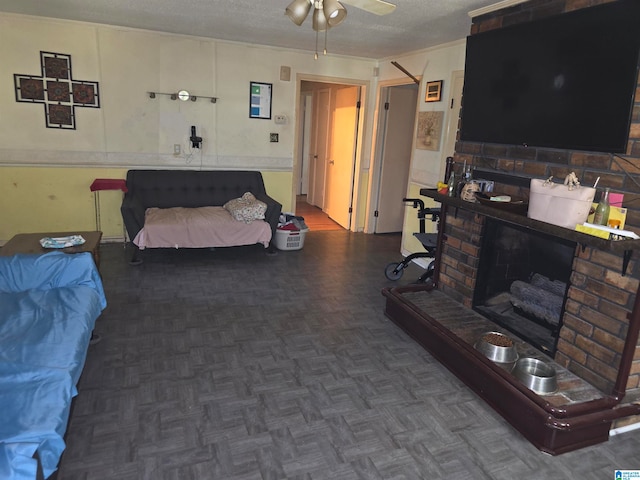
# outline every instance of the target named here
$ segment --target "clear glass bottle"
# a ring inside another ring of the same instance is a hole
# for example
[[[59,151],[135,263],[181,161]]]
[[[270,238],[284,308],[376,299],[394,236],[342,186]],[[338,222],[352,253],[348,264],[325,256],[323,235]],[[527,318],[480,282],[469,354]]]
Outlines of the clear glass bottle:
[[[602,195],[600,200],[597,206],[595,211],[593,223],[597,225],[607,225],[610,211],[609,195],[610,189],[607,187]]]
[[[452,170],[448,180],[448,196],[451,197],[455,197],[456,195],[456,180],[454,171]]]

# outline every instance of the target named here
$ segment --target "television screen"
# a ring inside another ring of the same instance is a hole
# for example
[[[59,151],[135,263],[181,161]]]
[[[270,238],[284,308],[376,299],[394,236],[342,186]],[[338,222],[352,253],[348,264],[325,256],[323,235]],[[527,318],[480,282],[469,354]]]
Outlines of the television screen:
[[[622,0],[615,2],[469,36],[467,42],[460,139],[468,141],[605,152],[625,152],[627,144],[637,78],[640,43],[640,0]]]

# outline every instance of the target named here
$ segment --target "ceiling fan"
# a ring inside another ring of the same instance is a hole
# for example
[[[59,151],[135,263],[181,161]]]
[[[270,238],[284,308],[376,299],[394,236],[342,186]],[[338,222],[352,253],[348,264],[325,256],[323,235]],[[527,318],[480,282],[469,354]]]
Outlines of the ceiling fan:
[[[324,53],[326,56],[326,49],[327,31],[332,27],[339,25],[346,17],[347,11],[342,3],[352,6],[377,15],[386,15],[392,13],[397,6],[384,0],[294,0],[285,8],[285,13],[296,25],[301,26],[313,8],[312,26],[316,34],[316,49],[315,58],[318,58],[317,50],[318,32],[325,32],[325,44]]]

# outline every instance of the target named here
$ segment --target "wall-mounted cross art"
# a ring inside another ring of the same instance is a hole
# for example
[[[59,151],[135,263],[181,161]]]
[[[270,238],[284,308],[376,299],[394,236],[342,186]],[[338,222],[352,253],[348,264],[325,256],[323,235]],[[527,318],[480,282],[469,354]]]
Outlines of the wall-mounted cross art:
[[[16,102],[36,103],[44,105],[46,128],[75,129],[75,107],[83,107],[100,108],[98,82],[72,79],[71,55],[40,51],[42,76],[23,74],[14,74]]]

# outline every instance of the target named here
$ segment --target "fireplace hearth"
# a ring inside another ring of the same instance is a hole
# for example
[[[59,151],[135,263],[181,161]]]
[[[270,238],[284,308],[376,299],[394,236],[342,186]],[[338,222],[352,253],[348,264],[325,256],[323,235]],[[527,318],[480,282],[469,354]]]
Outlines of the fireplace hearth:
[[[491,207],[441,195],[434,190],[422,189],[420,193],[442,204],[433,284],[384,289],[386,315],[402,328],[540,449],[551,454],[558,454],[606,441],[613,422],[640,415],[640,403],[623,403],[628,388],[636,388],[633,365],[640,328],[640,301],[638,281],[624,279],[624,261],[622,253],[640,248],[640,241],[607,241]],[[518,343],[519,354],[550,364],[559,372],[557,394],[543,395],[528,389],[506,366],[494,363],[473,347],[479,336],[489,331],[507,334]],[[531,311],[519,303],[518,294],[529,288],[529,293],[542,286],[559,294],[566,292],[562,302],[564,309],[559,319],[532,318]],[[502,297],[507,299],[513,314],[503,325],[481,311]],[[508,248],[514,258],[501,267],[496,260],[506,254],[490,252],[507,237],[515,238]],[[536,344],[536,335],[530,332],[539,327],[555,346],[555,354]],[[516,315],[528,328],[512,336]],[[485,242],[485,237],[496,224],[499,235]],[[560,258],[567,260],[570,272],[558,268]],[[547,244],[545,236],[551,236],[554,245]],[[482,278],[481,271],[490,272],[488,278]]]

